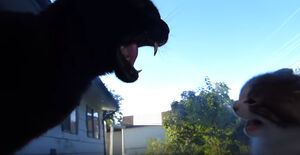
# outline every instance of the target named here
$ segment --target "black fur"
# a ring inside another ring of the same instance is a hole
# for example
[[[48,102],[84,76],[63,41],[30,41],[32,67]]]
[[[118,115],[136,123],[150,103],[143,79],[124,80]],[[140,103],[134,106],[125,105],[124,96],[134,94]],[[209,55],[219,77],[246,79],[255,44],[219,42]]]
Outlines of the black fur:
[[[1,104],[2,110],[1,114],[2,132],[2,141],[1,154],[9,154],[15,152],[34,138],[39,136],[49,129],[57,125],[77,106],[82,95],[92,79],[99,75],[116,71],[116,75],[122,80],[126,82],[132,82],[139,78],[133,67],[122,58],[117,58],[120,46],[135,43],[139,46],[152,45],[156,41],[160,46],[166,43],[169,31],[168,26],[161,19],[157,9],[149,0],[111,0],[107,1],[93,0],[58,0],[55,4],[50,6],[47,10],[37,15],[21,13],[7,12],[0,12],[0,50],[1,54],[0,58],[1,80]]]

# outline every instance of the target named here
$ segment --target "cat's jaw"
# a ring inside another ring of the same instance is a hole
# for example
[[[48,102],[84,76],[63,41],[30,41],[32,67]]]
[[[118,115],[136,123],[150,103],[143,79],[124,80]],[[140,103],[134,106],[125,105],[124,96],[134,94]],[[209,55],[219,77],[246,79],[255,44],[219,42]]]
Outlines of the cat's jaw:
[[[249,119],[251,120],[247,120],[245,125],[244,128],[244,133],[249,136],[252,137],[254,137],[259,136],[263,134],[264,123],[258,119]]]
[[[265,123],[264,119],[257,115],[251,112],[249,108],[249,104],[247,103],[247,99],[245,95],[248,89],[244,89],[244,90],[241,96],[240,95],[240,100],[236,101],[233,106],[233,109],[236,115],[240,117],[245,120],[246,120],[246,123],[244,127],[244,133],[249,136],[252,137],[254,137],[259,136],[263,134],[263,128],[265,127]]]
[[[250,106],[255,104],[260,100],[256,100],[257,102],[255,103],[248,103],[251,102],[247,97],[247,93],[249,92],[249,85],[246,85],[241,93],[240,98],[240,99],[233,104],[233,109],[236,115],[240,117],[245,120],[246,120],[246,123],[244,127],[244,132],[247,136],[252,137],[259,137],[265,135],[267,135],[269,131],[269,129],[273,127],[273,125],[272,123],[261,116],[258,115],[252,112],[251,113]]]
[[[248,136],[253,138],[254,137],[271,137],[278,134],[278,133],[282,132],[282,128],[281,128],[275,124],[264,118],[254,114],[252,114],[254,117],[254,119],[247,120],[247,122],[245,125],[244,129],[244,133]],[[251,122],[252,120],[254,124],[251,125],[249,122]]]
[[[268,134],[264,134],[263,136],[253,137],[251,137],[251,154],[254,155],[272,155],[281,154],[298,155],[300,154],[300,146],[299,148],[300,140],[300,128],[284,128],[286,129],[276,126],[278,127],[273,127],[269,132],[268,130]]]
[[[233,107],[235,114],[245,120],[246,120],[246,123],[244,127],[244,132],[247,136],[251,137],[255,137],[268,136],[266,135],[272,134],[272,129],[276,128],[276,125],[271,122],[263,117],[251,112],[248,103],[246,103],[247,100],[242,97],[241,96],[240,100],[236,101],[233,106]]]

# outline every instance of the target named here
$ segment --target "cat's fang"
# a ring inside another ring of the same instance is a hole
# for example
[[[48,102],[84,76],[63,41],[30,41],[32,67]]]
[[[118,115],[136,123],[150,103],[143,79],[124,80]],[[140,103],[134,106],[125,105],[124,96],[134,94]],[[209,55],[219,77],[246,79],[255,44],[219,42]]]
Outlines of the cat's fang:
[[[158,48],[158,43],[156,41],[154,44],[154,57],[156,55]]]

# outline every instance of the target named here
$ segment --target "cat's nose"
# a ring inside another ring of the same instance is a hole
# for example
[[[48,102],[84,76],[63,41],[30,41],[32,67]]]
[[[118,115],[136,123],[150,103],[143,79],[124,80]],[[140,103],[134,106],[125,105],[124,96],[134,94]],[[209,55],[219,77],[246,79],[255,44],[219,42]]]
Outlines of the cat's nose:
[[[236,101],[233,105],[233,109],[236,113],[238,110],[238,101]]]

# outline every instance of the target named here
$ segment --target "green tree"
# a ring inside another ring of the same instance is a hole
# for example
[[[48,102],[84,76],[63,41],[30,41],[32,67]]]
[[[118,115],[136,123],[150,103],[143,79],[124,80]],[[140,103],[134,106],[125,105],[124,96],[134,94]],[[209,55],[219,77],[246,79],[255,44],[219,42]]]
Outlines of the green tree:
[[[197,91],[183,91],[180,102],[176,101],[171,104],[171,111],[166,114],[163,122],[163,126],[166,131],[166,141],[160,141],[150,140],[148,143],[148,152],[145,154],[188,154],[211,155],[227,155],[247,153],[248,138],[242,132],[242,121],[234,115],[231,108],[233,101],[228,94],[229,89],[225,83],[218,83],[212,84],[208,77],[205,80],[205,86]]]
[[[103,119],[106,123],[106,124],[110,125],[111,124],[120,124],[122,121],[123,115],[121,111],[120,110],[121,101],[124,99],[120,96],[121,95],[115,93],[115,91],[111,90],[110,92],[115,100],[117,101],[117,106],[116,111],[103,111]]]

